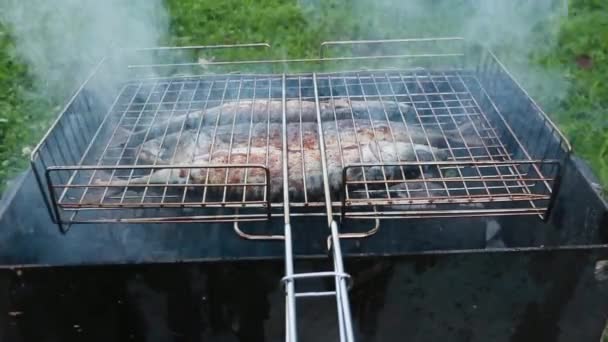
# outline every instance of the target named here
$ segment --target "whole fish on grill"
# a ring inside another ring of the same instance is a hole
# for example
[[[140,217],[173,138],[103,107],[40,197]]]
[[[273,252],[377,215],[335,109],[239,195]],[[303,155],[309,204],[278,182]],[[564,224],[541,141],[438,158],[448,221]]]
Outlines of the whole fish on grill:
[[[242,100],[229,102],[221,105],[180,115],[155,123],[132,134],[132,138],[139,142],[145,139],[153,139],[164,134],[170,134],[184,129],[197,129],[202,119],[209,125],[218,126],[229,125],[235,122],[243,123],[251,121],[255,122],[266,121],[282,123],[283,104],[281,100]],[[409,119],[413,117],[410,113],[411,108],[408,104],[392,101],[356,101],[345,99],[338,99],[330,101],[319,101],[319,108],[322,120],[331,120],[353,118],[370,118],[381,119],[387,116],[392,117],[396,120]],[[316,105],[314,101],[300,100],[287,100],[285,104],[287,122],[315,122],[317,118]]]
[[[235,146],[247,146],[262,147],[268,145],[281,149],[282,143],[282,124],[271,122],[260,122],[218,126],[205,126],[196,131],[188,130],[171,134],[147,141],[138,148],[139,153],[137,160],[143,164],[169,164],[173,162],[186,162],[211,151],[211,147],[218,148],[231,148]],[[466,144],[470,146],[479,146],[481,142],[477,134],[469,134],[471,124],[464,125],[458,128],[441,132],[433,128],[424,128],[419,125],[407,125],[396,122],[390,123],[380,120],[354,119],[356,120],[345,120],[329,121],[323,124],[323,132],[328,148],[339,148],[343,145],[364,144],[380,142],[410,143],[410,145],[426,145],[438,148]],[[311,122],[287,123],[287,142],[290,147],[298,146],[310,148],[310,142],[317,140],[317,124]],[[429,161],[420,155],[419,160]],[[425,149],[419,149],[422,154]],[[445,160],[442,155],[440,159]]]
[[[126,180],[98,181],[112,187],[123,187],[133,184],[210,184],[269,183],[272,198],[282,195],[282,152],[283,139],[282,124],[273,121],[255,122],[251,116],[249,122],[239,122],[223,125],[207,125],[192,129],[162,135],[141,144],[137,158],[141,163],[157,165],[171,164],[179,167],[158,170],[147,176]],[[447,150],[442,148],[457,145],[474,145],[480,143],[479,134],[470,133],[477,130],[473,122],[448,130],[396,121],[371,118],[363,119],[352,116],[348,119],[323,121],[322,132],[324,137],[330,189],[337,192],[342,186],[344,168],[348,165],[347,179],[363,179],[374,180],[415,178],[429,168],[416,165],[393,165],[397,163],[441,161],[448,160]],[[290,193],[299,196],[305,193],[310,196],[321,196],[323,176],[317,122],[287,122],[287,137]],[[270,181],[262,169],[247,167],[205,168],[209,164],[218,165],[245,164],[264,165],[269,171]],[[264,189],[260,186],[247,186],[247,193],[257,198],[263,195]],[[243,191],[244,187],[229,186],[225,189],[231,196]],[[352,167],[361,163],[369,165]]]
[[[272,145],[261,147],[254,146],[226,148],[219,148],[209,154],[196,156],[190,163],[177,163],[175,167],[157,170],[146,176],[131,179],[97,180],[95,184],[112,187],[114,191],[133,185],[150,184],[167,184],[222,185],[207,188],[208,195],[215,200],[242,196],[246,184],[248,184],[246,194],[248,200],[262,200],[267,189],[259,184],[269,184],[271,199],[279,198],[282,194],[282,150]],[[381,142],[376,144],[352,145],[343,146],[342,150],[327,149],[326,154],[328,169],[328,179],[331,191],[339,191],[342,185],[342,171],[346,165],[360,163],[381,163],[380,155],[384,162],[409,161],[415,160],[415,153],[425,152],[427,156],[434,155],[443,158],[441,151],[424,145],[414,145],[407,143],[395,143]],[[305,148],[289,148],[287,157],[289,172],[289,191],[295,198],[306,192],[310,197],[320,197],[323,193],[323,174],[318,140],[307,142]],[[350,168],[346,175],[350,179],[359,179],[364,172],[371,179],[391,178],[399,175],[400,167]],[[205,165],[214,166],[220,167],[205,167]],[[265,168],[253,166],[260,165]],[[222,197],[217,199],[220,193]]]

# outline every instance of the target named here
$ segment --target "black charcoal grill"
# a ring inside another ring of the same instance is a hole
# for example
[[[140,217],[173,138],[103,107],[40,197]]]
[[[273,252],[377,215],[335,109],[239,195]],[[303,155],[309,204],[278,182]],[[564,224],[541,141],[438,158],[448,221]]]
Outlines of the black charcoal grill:
[[[365,279],[366,267],[352,279],[344,266],[343,255],[371,258],[381,265],[392,259],[372,258],[410,255],[477,254],[480,260],[500,251],[505,259],[530,258],[530,253],[566,250],[582,251],[585,261],[600,259],[605,247],[606,206],[572,155],[568,141],[490,51],[456,38],[323,42],[319,58],[311,59],[192,62],[195,52],[271,48],[266,44],[144,49],[106,58],[95,68],[32,154],[32,169],[3,216],[4,264],[58,265],[284,258],[285,335],[290,342],[309,332],[296,324],[310,325],[311,320],[294,309],[306,297],[335,297],[337,340],[351,341],[366,330],[355,298],[354,327],[347,287],[357,293],[357,275]],[[211,155],[220,130],[226,134],[230,148],[243,151],[235,163],[230,155],[222,162],[202,162],[193,155],[176,163],[179,143],[190,132],[212,132]],[[397,144],[396,136],[405,132],[411,146],[437,139],[431,134],[443,133],[442,154],[415,152],[410,159],[388,158],[382,144]],[[144,182],[134,181],[163,170],[174,170],[184,181],[177,183],[167,181]],[[330,252],[330,264],[323,266],[297,266],[294,257],[318,257]],[[160,142],[162,153],[143,155],[142,144],[152,136]],[[374,162],[364,160],[361,139],[376,150]],[[316,155],[320,166],[317,179],[307,174]],[[355,141],[359,151],[346,151],[346,141]],[[347,152],[358,156],[356,163],[345,161]],[[33,207],[37,218],[22,221]],[[34,177],[42,193],[32,191]],[[262,111],[247,103],[262,103]],[[265,151],[260,159],[251,151]],[[351,105],[338,109],[337,102]],[[51,221],[60,228],[52,232]],[[365,135],[358,129],[365,122]],[[49,215],[39,215],[46,206]],[[481,333],[470,338],[488,338]],[[133,62],[116,66],[128,58]],[[325,279],[334,285],[321,286]]]

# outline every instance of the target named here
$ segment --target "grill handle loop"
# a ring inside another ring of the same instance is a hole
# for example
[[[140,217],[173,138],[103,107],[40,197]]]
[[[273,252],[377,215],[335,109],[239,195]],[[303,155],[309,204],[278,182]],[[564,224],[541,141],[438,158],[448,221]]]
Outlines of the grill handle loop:
[[[244,232],[240,227],[239,223],[240,222],[236,221],[233,224],[233,229],[239,237],[249,240],[272,240],[274,241],[279,240],[281,241],[285,239],[284,235],[259,234],[252,234]]]
[[[380,219],[375,217],[374,222],[374,226],[370,229],[366,231],[362,232],[354,233],[340,233],[339,236],[340,239],[360,239],[367,238],[374,235],[379,231],[380,227]],[[327,235],[327,250],[331,252],[331,243],[332,239],[331,235]],[[376,207],[374,205],[374,211],[376,211]]]

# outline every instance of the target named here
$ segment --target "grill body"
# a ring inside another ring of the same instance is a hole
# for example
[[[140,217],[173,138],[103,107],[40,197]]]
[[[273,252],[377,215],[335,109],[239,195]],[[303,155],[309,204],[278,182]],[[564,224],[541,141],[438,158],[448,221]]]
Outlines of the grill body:
[[[608,210],[584,164],[571,154],[568,142],[492,53],[455,38],[385,41],[323,43],[320,58],[283,61],[270,60],[213,62],[203,75],[199,64],[170,57],[179,49],[148,49],[137,52],[170,55],[162,64],[143,63],[140,57],[118,74],[110,72],[115,63],[101,63],[70,101],[32,156],[32,167],[5,197],[0,212],[0,248],[2,307],[13,313],[1,323],[11,340],[39,340],[31,326],[39,321],[41,301],[54,314],[39,330],[62,339],[95,338],[177,339],[198,336],[218,339],[237,336],[241,340],[277,340],[291,325],[278,282],[283,276],[287,302],[297,295],[336,291],[338,318],[325,297],[298,307],[299,336],[327,331],[327,339],[347,336],[348,329],[360,340],[401,340],[404,324],[411,324],[411,339],[514,340],[585,340],[600,336],[606,309],[602,260],[606,258]],[[279,151],[280,175],[266,152],[253,162],[246,151],[242,160],[216,164],[174,163],[178,148],[143,158],[138,148],[149,135],[185,137],[183,122],[189,122],[197,131],[226,129],[227,144]],[[384,160],[381,153],[373,162],[346,163],[345,141],[363,138],[362,124],[372,145],[418,126],[421,139],[432,139],[427,130],[464,135],[463,125],[473,126],[471,134],[481,145],[454,144],[445,138],[446,161],[415,154],[414,160]],[[115,185],[110,180],[134,179],[164,169],[225,175],[224,181],[178,184],[162,184]],[[152,124],[193,112],[262,100],[267,102],[265,116],[255,118],[253,109],[164,125]],[[319,187],[309,183],[310,178],[289,179],[298,168],[304,174],[310,171],[304,147],[308,141],[321,159]],[[342,57],[342,48],[356,50],[359,45],[378,45],[379,55]],[[101,308],[93,319],[80,322],[85,304]],[[358,103],[363,110],[340,112],[335,103]],[[350,307],[346,294],[345,268],[351,274]],[[297,276],[313,274],[312,279],[290,288]],[[232,173],[246,175],[242,182],[228,182]],[[266,44],[247,44],[238,48],[267,48]],[[352,330],[342,323],[352,311]],[[297,156],[286,169],[284,155]],[[255,293],[241,298],[245,284]],[[290,100],[299,105],[288,118]],[[332,261],[327,261],[329,234]],[[279,104],[277,111],[271,110],[269,103]],[[407,103],[406,110],[393,104]]]

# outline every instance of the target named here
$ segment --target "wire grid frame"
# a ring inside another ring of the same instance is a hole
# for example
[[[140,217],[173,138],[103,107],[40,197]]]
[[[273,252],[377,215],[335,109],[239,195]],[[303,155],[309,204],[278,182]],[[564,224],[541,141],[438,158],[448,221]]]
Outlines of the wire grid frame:
[[[500,114],[497,109],[484,112],[470,90],[480,88],[473,74],[461,70],[439,71],[417,69],[413,71],[388,71],[317,74],[317,97],[311,74],[289,75],[283,83],[281,75],[255,75],[191,77],[144,80],[125,84],[118,97],[87,148],[79,164],[73,167],[51,167],[47,176],[54,189],[53,201],[65,210],[140,208],[256,208],[255,214],[212,213],[203,220],[260,220],[269,218],[271,207],[281,207],[283,163],[288,163],[290,205],[296,208],[318,208],[323,206],[321,158],[328,160],[333,202],[350,215],[376,217],[386,214],[377,211],[377,206],[388,206],[392,216],[432,215],[437,204],[523,202],[531,214],[547,210],[535,202],[549,199],[554,178],[544,176],[545,162],[511,158],[514,152],[521,156],[523,146],[513,143],[506,122],[500,125]],[[320,154],[316,115],[321,118],[327,155]],[[373,206],[374,211],[348,213],[346,207]],[[287,118],[287,136],[281,136],[283,104]],[[284,139],[288,146],[288,156],[280,154]],[[428,206],[407,207],[403,204]]]
[[[220,77],[163,79],[127,83],[123,88],[77,166],[50,168],[50,184],[54,184],[54,199],[62,208],[73,209],[91,208],[202,207],[237,207],[264,208],[264,215],[256,213],[255,218],[265,218],[270,206],[270,179],[280,180],[281,156],[276,153],[281,146],[280,128],[281,115],[280,106],[270,106],[281,102],[282,86],[280,76],[274,77]],[[262,105],[253,110],[258,100]],[[230,219],[241,217],[229,214]],[[240,215],[246,219],[253,217]],[[197,181],[193,181],[195,172]]]
[[[389,217],[437,217],[468,215],[524,214],[543,215],[548,209],[559,169],[559,162],[546,160],[532,161],[496,107],[482,108],[472,90],[482,89],[474,74],[463,70],[437,71],[419,69],[415,71],[359,72],[342,75],[331,74],[319,76],[321,100],[362,100],[371,107],[381,102],[385,117],[380,119],[370,113],[368,121],[353,120],[349,127],[342,127],[339,131],[355,132],[355,139],[376,146],[375,161],[366,161],[362,151],[360,163],[343,163],[341,200],[343,216],[368,218]],[[397,112],[389,105],[391,101],[410,104],[410,108],[397,107]],[[350,212],[347,207],[361,207]],[[337,142],[345,138],[338,133]],[[334,122],[325,122],[324,126],[329,127]],[[529,157],[513,159],[513,155]]]
[[[87,220],[79,221],[72,215],[71,222],[101,222],[177,222],[189,219],[204,221],[260,220],[269,218],[271,208],[280,208],[282,191],[282,163],[289,161],[290,175],[289,181],[291,205],[302,208],[324,206],[315,97],[311,77],[303,75],[288,76],[283,84],[281,75],[225,75],[154,79],[129,82],[124,85],[77,165],[48,167],[47,176],[55,206],[74,213],[87,209],[222,208],[242,209],[240,211],[214,212],[206,216],[196,215],[133,218],[134,213],[126,213],[126,220],[117,209],[104,220],[98,220],[92,215]],[[289,121],[287,136],[281,136],[284,97]],[[284,139],[289,143],[289,158],[284,158],[280,151]]]

